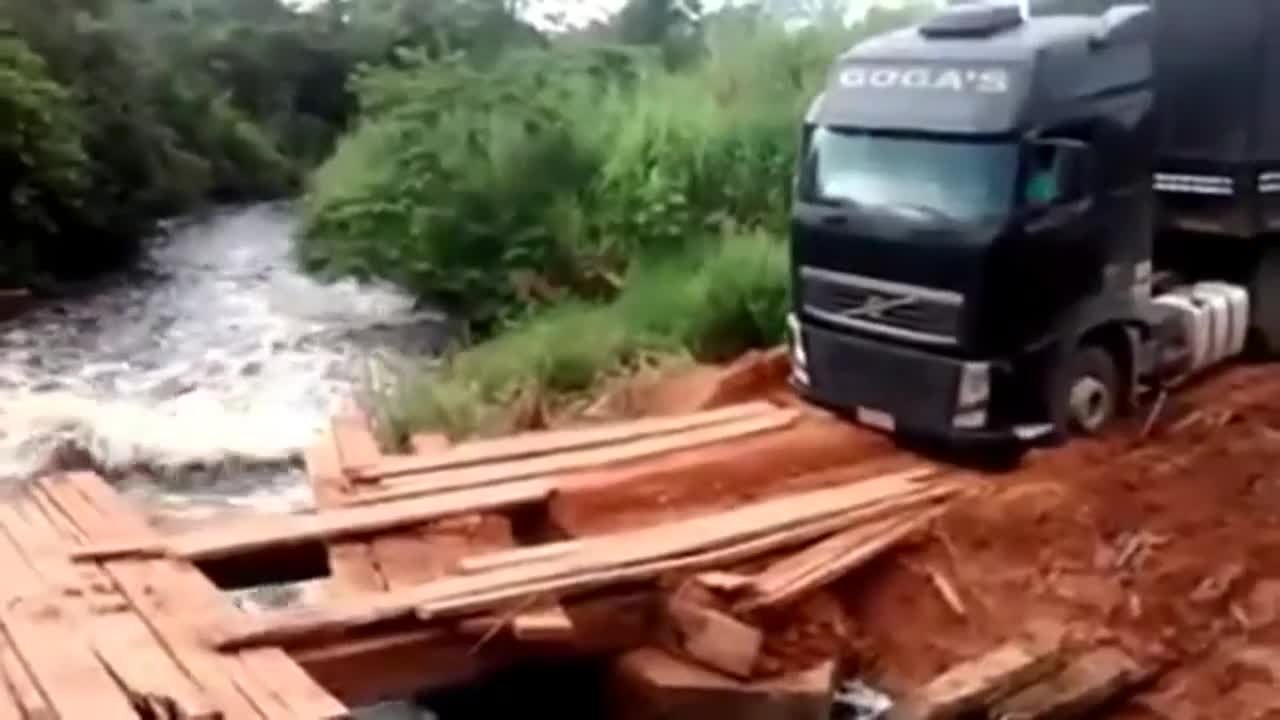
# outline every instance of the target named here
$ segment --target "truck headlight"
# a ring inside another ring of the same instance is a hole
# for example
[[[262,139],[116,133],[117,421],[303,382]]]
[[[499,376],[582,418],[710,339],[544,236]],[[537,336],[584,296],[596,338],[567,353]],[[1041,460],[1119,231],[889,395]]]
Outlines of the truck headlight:
[[[990,363],[982,362],[963,363],[957,393],[957,402],[956,407],[960,410],[964,410],[984,407],[990,399]]]

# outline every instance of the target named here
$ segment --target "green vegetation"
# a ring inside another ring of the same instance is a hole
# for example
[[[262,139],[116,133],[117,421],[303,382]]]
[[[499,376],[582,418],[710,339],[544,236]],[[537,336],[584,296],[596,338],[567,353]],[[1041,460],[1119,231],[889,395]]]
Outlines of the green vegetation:
[[[0,194],[10,221],[0,242],[0,286],[29,285],[96,272],[126,258],[159,218],[188,211],[205,203],[277,197],[296,192],[309,169],[327,156],[349,120],[354,105],[345,85],[348,75],[362,63],[395,64],[403,47],[439,58],[463,48],[477,56],[493,56],[503,48],[542,43],[540,36],[494,0],[431,4],[430,12],[412,0],[330,0],[303,12],[277,0],[0,0]]]
[[[655,357],[712,360],[779,340],[786,304],[786,210],[800,117],[835,54],[858,36],[902,23],[915,11],[873,9],[857,27],[844,27],[834,1],[771,0],[704,13],[696,0],[630,0],[612,19],[566,33],[535,31],[506,0],[321,0],[318,4],[263,0],[0,0],[0,181],[11,222],[0,244],[0,285],[34,285],[99,270],[125,257],[157,219],[212,203],[304,194],[299,258],[317,274],[388,278],[461,317],[481,343],[460,349],[426,373],[406,379],[390,404],[401,427],[436,426],[467,434],[503,425],[521,398],[564,398]],[[808,19],[809,29],[784,32],[781,15]]]
[[[483,340],[428,370],[409,373],[387,399],[387,413],[396,429],[443,428],[456,435],[507,430],[529,401],[559,403],[657,355],[713,360],[781,340],[787,303],[786,208],[800,119],[836,53],[859,35],[904,21],[911,11],[873,13],[869,23],[852,29],[787,31],[755,10],[734,10],[699,22],[697,53],[581,43],[512,53],[482,68],[462,58],[369,69],[355,83],[361,122],[311,179],[301,252],[308,265],[320,272],[386,277],[436,300],[467,321]]]

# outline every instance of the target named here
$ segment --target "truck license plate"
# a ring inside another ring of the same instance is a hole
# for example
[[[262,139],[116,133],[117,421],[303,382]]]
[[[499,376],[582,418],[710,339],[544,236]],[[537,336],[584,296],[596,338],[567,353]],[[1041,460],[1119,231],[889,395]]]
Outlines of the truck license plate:
[[[859,407],[856,411],[855,417],[861,423],[888,432],[894,431],[895,427],[895,421],[892,415],[887,413],[869,408]]]

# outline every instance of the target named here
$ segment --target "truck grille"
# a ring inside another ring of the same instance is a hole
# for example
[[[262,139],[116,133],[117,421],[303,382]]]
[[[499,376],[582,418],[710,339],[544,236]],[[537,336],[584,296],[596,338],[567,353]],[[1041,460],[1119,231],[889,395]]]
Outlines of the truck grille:
[[[895,338],[937,345],[955,345],[958,340],[963,298],[959,293],[881,280],[804,266],[800,271],[801,300],[806,313],[834,324]]]

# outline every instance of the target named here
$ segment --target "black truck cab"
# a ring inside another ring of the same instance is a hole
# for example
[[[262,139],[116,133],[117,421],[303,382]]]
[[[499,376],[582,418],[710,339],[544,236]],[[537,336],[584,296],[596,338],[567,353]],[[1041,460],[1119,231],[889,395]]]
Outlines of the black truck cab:
[[[1090,397],[1087,380],[1123,387],[1143,364],[1153,321],[1151,298],[1155,141],[1151,15],[1143,7],[1117,7],[1098,15],[1061,15],[1028,19],[1014,5],[962,5],[949,8],[923,24],[868,40],[839,57],[805,118],[791,220],[793,383],[808,397],[880,428],[930,437],[1023,442],[1058,438],[1069,418],[1088,425],[1091,403],[1123,403],[1125,393]]]

